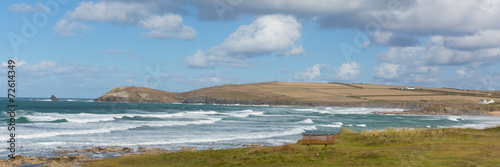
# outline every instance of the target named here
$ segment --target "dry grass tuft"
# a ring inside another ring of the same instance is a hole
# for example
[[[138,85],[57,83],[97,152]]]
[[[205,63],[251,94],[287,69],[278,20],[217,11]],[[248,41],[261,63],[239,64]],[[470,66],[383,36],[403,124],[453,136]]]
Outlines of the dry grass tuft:
[[[368,145],[384,144],[397,143],[413,143],[425,140],[445,137],[446,136],[450,136],[466,138],[471,136],[463,129],[458,128],[436,129],[424,129],[420,128],[416,129],[405,128],[407,127],[399,129],[390,128],[385,130],[363,131],[356,133],[352,130],[348,129],[342,129],[338,135],[352,138],[356,140],[366,141]]]

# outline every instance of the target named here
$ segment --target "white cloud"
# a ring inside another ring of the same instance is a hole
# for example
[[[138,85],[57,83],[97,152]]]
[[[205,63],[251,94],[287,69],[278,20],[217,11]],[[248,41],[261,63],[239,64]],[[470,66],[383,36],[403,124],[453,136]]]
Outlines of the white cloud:
[[[271,1],[267,0],[253,0],[251,1],[241,1],[241,3],[237,3],[229,1],[220,1],[223,5],[227,5],[222,8],[226,10],[223,14],[225,20],[231,20],[236,18],[240,15],[248,14],[255,15],[262,15],[279,13],[288,14],[292,14],[298,16],[304,15],[313,17],[318,15],[325,14],[348,12],[353,10],[378,9],[382,9],[387,6],[382,1],[366,0],[352,1],[330,0],[296,0],[292,1],[288,0],[275,0]],[[193,0],[176,0],[182,4],[191,4],[197,8],[198,17],[204,20],[219,20],[221,19],[216,8],[214,10],[214,5],[213,1]]]
[[[405,35],[392,32],[382,31],[376,31],[376,32],[370,35],[374,41],[376,43],[383,46],[399,46],[397,47],[406,46],[414,46],[419,43],[418,40],[412,37]]]
[[[455,71],[455,74],[459,77],[470,77],[475,73],[473,72],[475,71],[471,70],[466,69],[468,68],[462,67],[461,68]]]
[[[182,24],[183,20],[181,16],[172,14],[167,14],[163,16],[151,16],[145,19],[138,22],[138,26],[144,29],[151,30],[148,32],[143,32],[142,35],[149,38],[164,38],[169,39],[173,38],[186,39],[194,39],[197,34],[196,30],[191,27]]]
[[[486,30],[484,31],[480,31],[472,35],[457,37],[446,37],[446,46],[451,48],[460,49],[473,50],[491,48],[495,48],[500,47],[500,30]]]
[[[374,78],[387,79],[394,79],[398,78],[400,74],[398,73],[399,69],[399,65],[395,64],[384,63],[379,66],[374,67]]]
[[[292,15],[305,20],[311,20],[317,22],[321,28],[335,29],[342,28],[355,28],[367,33],[380,44],[386,46],[414,46],[419,44],[416,36],[446,36],[461,37],[465,35],[478,34],[483,31],[500,31],[500,23],[498,19],[500,12],[500,6],[498,2],[493,0],[471,0],[465,1],[445,0],[428,0],[392,1],[380,0],[352,0],[348,1],[336,0],[296,0],[292,1],[286,0],[263,0],[243,1],[236,3],[221,1],[226,6],[219,10],[215,9],[212,1],[189,0],[176,0],[180,4],[188,4],[196,7],[199,18],[209,20],[221,20],[220,12],[223,12],[224,20],[233,20],[242,15],[249,15],[258,16],[278,13],[288,15]],[[485,35],[486,39],[476,43],[474,37],[464,41],[457,39],[457,43],[449,46],[464,48],[476,48],[486,45],[490,46],[498,43],[498,33],[492,32],[492,36]],[[383,33],[375,34],[366,32],[367,25]]]
[[[94,98],[109,90],[110,87],[114,87],[118,83],[125,83],[121,80],[112,76],[118,72],[113,66],[106,67],[102,67],[90,65],[84,65],[46,60],[31,63],[15,58],[16,64],[16,81],[19,81],[17,87],[23,91],[15,92],[22,97],[50,97],[51,93],[59,97],[90,97]],[[0,66],[0,72],[6,72],[7,68],[6,69],[7,62],[2,62]],[[107,82],[102,82],[104,80]]]
[[[43,60],[35,64],[30,64],[25,61],[14,58],[14,60],[16,63],[16,67],[19,73],[23,73],[23,76],[38,77],[36,78],[45,77],[49,77],[58,75],[77,76],[87,75],[90,76],[95,75],[95,73],[106,73],[116,71],[112,67],[108,68],[97,67],[93,66],[86,66],[74,64],[62,63],[58,63],[51,61]],[[2,62],[1,65],[2,68],[8,66],[7,62]]]
[[[492,1],[478,0],[457,2],[452,0],[435,1],[429,0],[422,0],[420,1],[416,1],[414,5],[406,9],[398,11],[392,15],[394,19],[388,26],[389,29],[406,32],[410,34],[419,35],[430,35],[453,34],[465,34],[474,33],[480,30],[495,28],[500,28],[500,23],[495,21],[500,12],[499,6],[495,4],[491,5]],[[487,4],[492,9],[484,10],[480,9]],[[447,17],[438,17],[445,15]]]
[[[304,52],[300,43],[301,29],[302,25],[292,16],[278,15],[266,15],[258,18],[252,23],[249,25],[242,25],[221,44],[210,49],[204,52],[198,51],[193,55],[188,56],[186,59],[188,67],[203,68],[211,68],[217,65],[237,67],[244,67],[248,66],[242,61],[245,59],[261,55],[268,55],[274,53],[278,55],[303,55]]]
[[[345,63],[342,63],[342,64],[338,70],[336,75],[336,79],[346,81],[354,80],[356,77],[360,72],[360,65],[355,62],[349,62]]]
[[[59,34],[63,36],[76,36],[76,31],[85,31],[87,32],[94,29],[92,26],[86,25],[82,23],[73,21],[73,22],[70,21],[66,19],[60,19],[56,24],[53,30],[56,34]]]
[[[298,81],[311,81],[321,76],[322,67],[323,68],[328,68],[328,65],[318,63],[313,66],[308,68],[303,72],[294,73],[293,80]]]
[[[100,1],[95,3],[92,1],[87,2],[80,2],[74,11],[67,12],[67,15],[70,19],[75,20],[83,21],[102,22],[111,22],[121,24],[136,24],[140,19],[146,18],[152,14],[151,12],[156,9],[155,3],[127,1]]]
[[[224,14],[225,20],[230,19],[234,19],[241,15],[249,14],[252,15],[262,15],[278,13],[294,15],[300,17],[304,17],[312,19],[316,16],[321,27],[326,28],[353,28],[358,27],[364,29],[366,24],[371,21],[377,22],[377,20],[383,16],[389,16],[389,22],[380,25],[381,30],[388,30],[398,32],[404,32],[410,35],[431,35],[448,34],[452,33],[457,34],[462,34],[473,33],[479,30],[489,29],[493,28],[500,29],[500,24],[497,20],[497,16],[500,15],[500,7],[496,1],[486,0],[473,0],[465,1],[443,0],[439,1],[429,0],[403,1],[367,0],[353,0],[349,1],[337,0],[296,0],[292,1],[286,0],[255,0],[251,1],[244,1],[236,6],[225,2],[232,10],[227,9]],[[195,6],[201,19],[216,20],[221,20],[211,1],[187,0],[177,0],[184,5],[186,3]]]
[[[437,66],[416,66],[404,64],[400,64],[382,63],[382,64],[373,68],[374,72],[373,78],[377,81],[386,82],[394,82],[398,84],[407,84],[411,85],[418,84],[424,84],[430,85],[434,84],[442,79],[441,72],[441,68]]]
[[[87,2],[80,2],[74,11],[70,11],[66,15],[69,19],[78,21],[89,22],[108,22],[120,25],[134,25],[149,31],[141,32],[141,36],[148,38],[169,39],[179,39],[186,40],[195,39],[197,33],[195,29],[189,26],[182,24],[183,20],[181,16],[176,14],[169,13],[177,10],[172,8],[168,8],[168,6],[160,1],[102,1],[96,2],[91,1]],[[162,15],[159,13],[168,13]]]
[[[13,4],[9,6],[9,10],[12,12],[43,12],[50,13],[51,10],[47,7],[43,6],[42,4],[38,3],[35,4],[34,7],[26,4],[24,2],[20,4]]]
[[[416,66],[430,65],[434,66],[455,65],[459,65],[470,64],[479,62],[483,63],[492,62],[496,62],[500,61],[500,48],[493,48],[483,49],[471,51],[464,51],[448,48],[445,45],[445,38],[439,36],[435,36],[426,41],[424,46],[406,47],[391,47],[388,52],[383,52],[377,55],[380,61],[399,64],[410,64]]]

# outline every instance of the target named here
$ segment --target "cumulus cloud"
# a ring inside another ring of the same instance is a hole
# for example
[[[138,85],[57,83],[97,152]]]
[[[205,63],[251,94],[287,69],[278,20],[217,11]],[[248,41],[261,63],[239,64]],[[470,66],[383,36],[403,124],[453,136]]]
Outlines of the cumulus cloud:
[[[214,8],[214,1],[192,0],[175,0],[178,4],[195,6],[199,19],[206,20],[234,20],[243,15],[249,15],[258,16],[278,13],[288,15],[293,15],[301,19],[312,20],[318,23],[320,28],[328,29],[349,28],[357,28],[368,34],[377,43],[384,46],[396,46],[400,47],[409,46],[414,46],[419,44],[416,36],[460,36],[476,34],[480,31],[496,30],[500,30],[500,22],[497,21],[497,16],[500,15],[500,6],[497,1],[487,0],[481,0],[461,1],[458,3],[452,0],[441,0],[443,1],[425,0],[392,1],[376,0],[355,0],[351,1],[333,0],[297,0],[293,1],[283,0],[275,0],[271,1],[265,0],[241,1],[220,1],[220,9]],[[496,36],[492,36],[480,43],[487,43],[486,41],[498,39]],[[457,44],[461,47],[476,47],[477,43],[469,43],[473,46],[464,46]],[[368,31],[383,32],[378,34]]]
[[[465,51],[448,48],[445,45],[445,39],[441,36],[435,36],[427,40],[423,46],[407,47],[391,47],[388,52],[383,52],[377,55],[380,61],[401,64],[410,64],[415,66],[428,65],[463,65],[481,62],[479,63],[495,62],[500,61],[500,48],[493,48],[483,49],[471,51]]]
[[[327,68],[329,67],[325,64],[322,64],[318,63],[313,66],[308,68],[303,72],[298,72],[294,74],[293,79],[293,80],[298,81],[311,81],[321,76],[322,72],[321,74],[322,69]]]
[[[336,76],[336,79],[346,81],[350,81],[355,79],[356,77],[360,72],[360,68],[359,64],[353,61],[354,62],[350,62],[342,63],[342,64],[338,69]]]
[[[24,3],[18,4],[13,4],[9,6],[9,10],[12,12],[43,12],[50,13],[51,10],[47,7],[42,5],[43,4],[37,3],[34,6],[28,5],[23,2]]]
[[[58,34],[62,36],[74,36],[78,35],[75,33],[78,31],[85,31],[87,32],[94,29],[92,26],[86,25],[82,23],[65,19],[60,19],[56,24],[53,30],[56,34]]]
[[[19,96],[24,97],[28,96],[49,97],[53,94],[64,97],[98,97],[102,92],[109,91],[109,88],[114,87],[116,83],[123,83],[122,80],[111,76],[119,72],[112,67],[114,66],[104,67],[89,65],[85,65],[63,62],[56,62],[49,60],[44,60],[36,62],[28,62],[20,59],[14,58],[16,62],[16,80],[21,81],[17,88],[23,91],[16,92]],[[7,62],[2,62],[0,66],[0,72],[6,73],[7,67]],[[105,80],[108,82],[101,82]]]
[[[173,38],[186,39],[194,39],[197,34],[196,30],[191,27],[182,24],[183,20],[181,16],[172,14],[167,14],[163,16],[159,16],[155,15],[139,21],[138,24],[139,27],[150,30],[149,32],[143,32],[142,35],[149,38],[165,38],[169,39]]]
[[[445,34],[452,35],[461,35],[473,33],[479,30],[490,29],[500,29],[500,23],[496,22],[496,16],[500,14],[499,6],[494,4],[495,2],[481,0],[456,2],[451,0],[438,1],[426,0],[420,0],[418,1],[377,1],[371,3],[379,3],[384,7],[374,7],[369,10],[363,10],[363,4],[345,12],[331,13],[319,18],[318,21],[321,27],[325,28],[360,27],[365,28],[370,22],[377,23],[377,28],[382,30],[398,32],[410,35],[426,36],[429,35],[441,35]],[[488,10],[480,10],[484,6],[488,6]],[[438,17],[438,16],[446,15],[446,17]],[[343,19],[348,16],[351,19]]]
[[[377,57],[382,64],[373,68],[375,72],[373,78],[379,81],[392,81],[407,82],[432,83],[438,81],[444,67],[457,66],[469,66],[475,68],[500,61],[500,48],[491,48],[468,51],[466,50],[459,50],[446,47],[446,38],[441,36],[432,36],[422,46],[402,47],[391,47],[388,51],[377,54]],[[458,76],[472,75],[464,69],[460,69],[454,73]]]
[[[456,37],[454,36],[446,37],[446,46],[450,48],[458,49],[463,50],[474,50],[492,48],[496,48],[500,46],[500,30],[483,30],[485,31],[480,31],[474,34],[475,35],[471,35]]]
[[[187,64],[189,67],[198,68],[212,68],[217,65],[236,67],[244,67],[248,66],[244,62],[245,59],[261,55],[268,55],[274,53],[277,55],[303,55],[304,51],[300,43],[301,31],[302,25],[293,16],[277,15],[266,15],[258,18],[252,23],[248,25],[242,25],[221,44],[210,49],[204,52],[200,50],[186,58]]]
[[[224,16],[225,20],[236,19],[238,16],[246,14],[255,15],[262,15],[278,13],[294,15],[298,17],[311,19],[316,17],[318,22],[322,28],[353,28],[358,27],[364,29],[369,22],[373,22],[378,23],[381,30],[387,30],[397,32],[401,32],[410,35],[422,35],[463,34],[471,33],[488,28],[500,28],[500,24],[495,20],[500,13],[499,6],[495,1],[483,0],[461,1],[459,4],[452,0],[435,1],[431,0],[390,1],[378,0],[358,0],[352,1],[330,0],[298,0],[294,1],[280,0],[269,1],[263,0],[254,0],[252,1],[243,1],[240,3],[234,3],[224,2],[226,7],[222,8],[226,13]],[[221,19],[214,6],[213,2],[209,1],[191,0],[176,0],[178,3],[191,5],[196,7],[200,19],[213,20],[219,20]],[[438,17],[443,15],[447,17]]]
[[[181,16],[172,12],[183,13],[178,8],[164,2],[155,0],[149,1],[136,1],[132,0],[126,1],[121,1],[109,0],[96,2],[92,1],[84,2],[80,2],[78,6],[72,11],[68,12],[66,15],[69,19],[84,22],[108,22],[119,25],[133,25],[148,31],[141,32],[141,36],[148,38],[169,39],[181,39],[186,40],[195,39],[197,33],[195,29],[189,26],[183,24],[183,20]]]
[[[78,6],[74,10],[67,13],[68,17],[73,20],[85,21],[98,22],[111,22],[119,24],[136,24],[140,20],[149,16],[153,14],[152,12],[156,10],[156,3],[143,2],[125,1],[100,1],[96,3],[92,1],[86,2],[80,2]]]
[[[399,77],[399,65],[396,64],[384,63],[379,66],[377,66],[373,68],[374,72],[374,78],[381,79],[395,79]]]
[[[340,0],[297,0],[293,1],[285,0],[275,0],[271,1],[265,0],[241,1],[222,1],[217,4],[212,1],[196,0],[174,0],[177,2],[183,4],[188,4],[196,7],[198,16],[201,20],[221,20],[219,13],[222,13],[224,20],[233,20],[244,14],[259,15],[264,15],[277,13],[288,14],[302,17],[303,16],[313,16],[325,14],[347,12],[355,10],[376,9],[382,9],[386,6],[385,1],[377,0],[342,1]],[[214,8],[214,4],[220,6],[219,10]]]
[[[34,76],[38,78],[46,76],[64,75],[71,76],[80,76],[85,75],[89,77],[98,73],[104,73],[115,72],[113,67],[106,68],[91,66],[86,66],[74,64],[62,63],[57,63],[52,61],[44,60],[34,64],[31,64],[23,60],[18,60],[18,57],[13,59],[16,63],[16,67],[19,72],[25,74],[22,76]],[[5,67],[8,65],[7,62],[2,62],[0,67]]]
[[[382,82],[394,82],[400,84],[405,84],[410,85],[417,84],[430,85],[434,84],[442,79],[442,72],[440,67],[436,66],[416,66],[404,64],[400,64],[382,63],[381,65],[373,67],[374,73],[373,77],[375,81]]]
[[[413,37],[407,35],[390,32],[375,31],[371,36],[374,42],[380,45],[385,46],[394,46],[398,47],[413,46],[418,45],[419,41]]]

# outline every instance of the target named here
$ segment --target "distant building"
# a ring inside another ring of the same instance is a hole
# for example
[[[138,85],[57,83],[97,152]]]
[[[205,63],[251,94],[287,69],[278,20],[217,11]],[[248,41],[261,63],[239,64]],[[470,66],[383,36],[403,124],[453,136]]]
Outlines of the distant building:
[[[494,100],[481,99],[478,103],[479,104],[490,104],[495,103]]]
[[[408,90],[415,90],[415,88],[410,86],[409,86],[404,89]]]

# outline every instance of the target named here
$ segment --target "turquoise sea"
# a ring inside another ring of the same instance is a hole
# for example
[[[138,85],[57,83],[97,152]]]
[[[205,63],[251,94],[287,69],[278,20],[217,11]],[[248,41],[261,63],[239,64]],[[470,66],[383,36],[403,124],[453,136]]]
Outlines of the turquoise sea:
[[[16,132],[16,154],[21,154],[27,156],[44,156],[48,157],[57,156],[53,151],[70,150],[76,150],[100,146],[100,147],[121,146],[136,149],[140,146],[150,148],[159,148],[176,151],[183,147],[194,147],[200,150],[238,148],[245,144],[260,144],[266,146],[272,146],[295,142],[300,139],[302,133],[336,133],[343,128],[350,128],[357,131],[378,129],[407,127],[412,128],[437,128],[446,127],[479,128],[500,125],[500,117],[474,116],[416,116],[371,114],[372,111],[402,111],[402,109],[359,108],[317,107],[288,107],[228,105],[159,104],[149,103],[113,103],[95,102],[91,99],[63,99],[57,102],[53,102],[48,99],[32,98],[17,98]],[[3,98],[0,103],[3,107],[0,116],[4,122],[0,139],[4,141],[8,141],[10,132],[6,129],[10,118],[7,113],[8,100]],[[93,157],[106,157],[119,156],[119,154],[105,153],[101,154],[88,154]],[[7,159],[8,153],[7,149],[0,149],[0,155]],[[3,142],[3,148],[8,147],[8,143]]]

